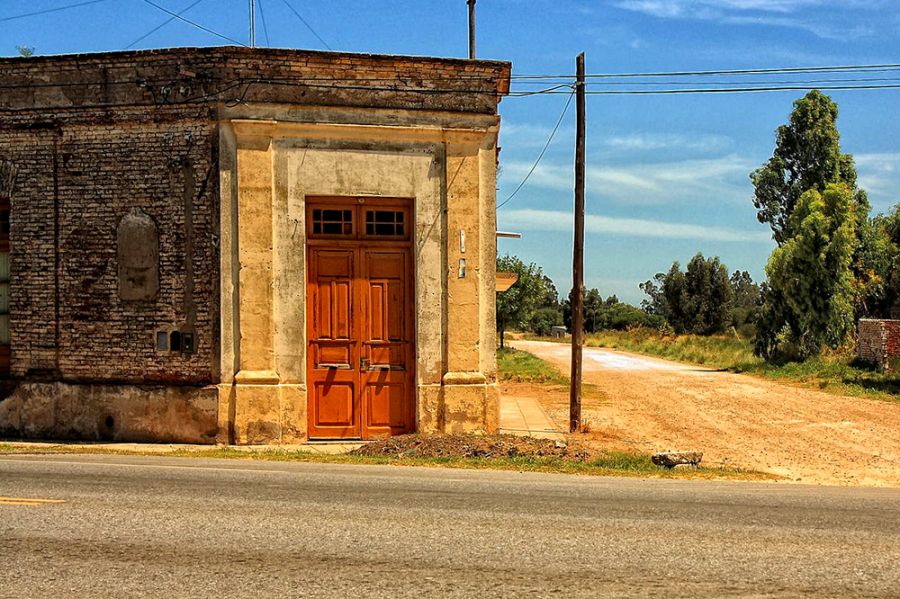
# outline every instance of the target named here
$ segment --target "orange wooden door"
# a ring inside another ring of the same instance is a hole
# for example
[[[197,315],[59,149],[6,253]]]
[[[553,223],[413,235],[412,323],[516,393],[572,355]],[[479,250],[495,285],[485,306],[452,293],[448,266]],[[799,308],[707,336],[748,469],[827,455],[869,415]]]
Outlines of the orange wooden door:
[[[358,306],[354,285],[359,253],[353,249],[335,249],[311,248],[309,259],[309,344],[308,393],[311,398],[309,402],[309,436],[324,438],[357,438],[361,436],[360,415],[356,398],[359,391],[358,365],[359,361],[358,332],[355,325],[355,316]]]
[[[411,268],[409,251],[404,248],[389,249],[361,249],[361,258],[363,297],[361,352],[361,390],[363,398],[363,437],[368,439],[412,432],[414,419],[414,382],[412,378],[414,354],[410,284],[410,272]]]
[[[308,250],[307,332],[308,338],[307,366],[309,438],[379,438],[413,431],[415,418],[414,351],[414,329],[412,294],[412,258],[409,244],[392,239],[378,239],[375,233],[385,228],[368,227],[372,234],[367,238],[365,229],[357,226],[357,222],[386,217],[377,210],[378,204],[343,207],[330,204],[328,209],[309,209],[309,221],[325,223],[312,229]]]

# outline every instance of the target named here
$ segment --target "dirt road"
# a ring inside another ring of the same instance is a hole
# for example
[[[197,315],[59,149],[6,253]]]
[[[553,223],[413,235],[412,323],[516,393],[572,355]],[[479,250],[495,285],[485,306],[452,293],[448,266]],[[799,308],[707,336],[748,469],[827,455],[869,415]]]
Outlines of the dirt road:
[[[703,451],[705,466],[725,464],[771,472],[796,480],[813,483],[856,484],[900,487],[900,403],[832,395],[751,377],[600,348],[584,348],[584,381],[601,391],[586,394],[582,413],[596,438],[608,446],[632,450],[698,449]],[[512,341],[514,347],[534,354],[569,372],[570,346],[548,342]],[[545,393],[525,385],[505,392],[536,393],[549,415],[560,425],[568,421],[568,397],[565,392]]]

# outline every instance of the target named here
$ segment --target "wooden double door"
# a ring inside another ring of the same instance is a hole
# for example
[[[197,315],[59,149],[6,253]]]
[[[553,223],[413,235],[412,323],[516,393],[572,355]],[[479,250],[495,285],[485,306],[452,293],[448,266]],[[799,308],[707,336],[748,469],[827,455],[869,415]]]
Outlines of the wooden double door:
[[[308,242],[307,253],[307,362],[309,437],[315,439],[372,439],[414,431],[415,417],[413,264],[411,250],[411,207],[408,201],[367,198],[323,198],[308,201],[307,216]]]

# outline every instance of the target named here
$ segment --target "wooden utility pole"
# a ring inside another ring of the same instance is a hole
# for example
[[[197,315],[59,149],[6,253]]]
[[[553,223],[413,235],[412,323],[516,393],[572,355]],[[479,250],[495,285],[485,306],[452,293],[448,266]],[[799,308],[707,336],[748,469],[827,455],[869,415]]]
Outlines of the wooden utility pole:
[[[576,95],[577,122],[576,137],[575,178],[574,242],[573,261],[573,288],[571,297],[572,319],[571,379],[570,396],[570,432],[575,432],[580,429],[582,421],[581,414],[582,392],[582,350],[584,330],[583,322],[584,310],[584,284],[583,280],[584,258],[585,175],[585,127],[586,123],[585,102],[585,69],[584,52],[577,56]]]
[[[250,10],[250,47],[253,48],[255,47],[255,0],[250,0],[249,6]]]
[[[475,8],[476,0],[467,0],[468,8],[469,34],[469,59],[475,59],[476,55],[476,50],[475,43],[476,39],[475,22]]]

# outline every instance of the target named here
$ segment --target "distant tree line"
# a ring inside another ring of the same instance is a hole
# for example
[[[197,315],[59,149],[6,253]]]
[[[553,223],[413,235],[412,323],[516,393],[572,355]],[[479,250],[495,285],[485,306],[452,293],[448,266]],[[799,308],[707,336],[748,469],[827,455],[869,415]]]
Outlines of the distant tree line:
[[[729,272],[717,257],[707,258],[698,252],[683,271],[678,261],[639,286],[647,297],[639,308],[619,301],[614,294],[604,299],[598,289],[586,290],[584,300],[584,331],[652,327],[678,334],[712,335],[726,332],[753,339],[756,353],[768,360],[803,359],[819,354],[825,347],[838,348],[851,343],[856,321],[862,317],[890,317],[900,311],[900,204],[890,214],[872,216],[866,192],[858,187],[853,157],[841,152],[837,127],[838,105],[817,90],[796,101],[788,123],[778,128],[773,156],[751,175],[758,220],[770,226],[776,246],[765,268],[767,280],[757,285],[746,271]],[[553,283],[536,264],[526,265],[513,256],[498,258],[498,270],[516,272],[520,281],[508,291],[498,295],[497,322],[501,337],[508,327],[546,335],[554,325],[571,325],[571,301],[561,300]]]
[[[718,257],[708,259],[698,253],[688,264],[683,273],[678,262],[674,262],[668,272],[658,274],[652,279],[640,284],[640,289],[650,298],[642,301],[642,308],[649,314],[658,316],[677,334],[709,335],[731,331],[746,337],[752,337],[755,332],[755,324],[759,312],[760,288],[746,271],[736,271],[729,276],[727,267],[721,263]]]

